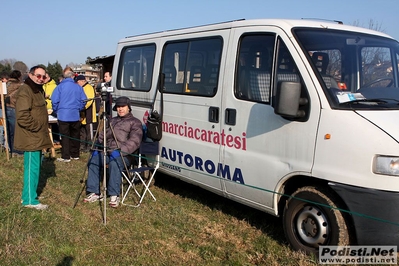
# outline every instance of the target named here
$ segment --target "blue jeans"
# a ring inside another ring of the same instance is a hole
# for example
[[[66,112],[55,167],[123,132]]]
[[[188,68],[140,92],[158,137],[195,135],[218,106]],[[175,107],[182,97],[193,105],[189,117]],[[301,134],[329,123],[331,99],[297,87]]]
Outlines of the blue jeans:
[[[122,177],[122,171],[124,171],[124,165],[122,161],[122,157],[125,162],[127,167],[131,166],[129,158],[124,157],[120,156],[115,159],[110,160],[109,156],[106,156],[106,162],[108,165],[108,170],[109,176],[107,186],[107,194],[110,196],[119,196]],[[100,181],[103,181],[103,176],[101,175],[103,167],[103,153],[99,153],[91,157],[88,164],[88,169],[87,190],[86,188],[87,193],[91,193],[100,194]]]
[[[14,143],[15,127],[16,119],[15,108],[7,107],[6,107],[7,127],[8,146],[11,153],[15,153],[22,154],[24,153],[22,151],[14,150],[13,145],[14,147]]]

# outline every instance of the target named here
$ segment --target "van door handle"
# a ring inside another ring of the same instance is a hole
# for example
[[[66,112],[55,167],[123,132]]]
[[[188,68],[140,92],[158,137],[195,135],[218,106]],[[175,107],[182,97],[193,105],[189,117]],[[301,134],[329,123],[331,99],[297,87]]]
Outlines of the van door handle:
[[[219,107],[214,107],[213,106],[209,107],[208,119],[210,121],[208,122],[219,123]]]
[[[236,109],[227,108],[225,111],[225,124],[230,125],[236,125]]]

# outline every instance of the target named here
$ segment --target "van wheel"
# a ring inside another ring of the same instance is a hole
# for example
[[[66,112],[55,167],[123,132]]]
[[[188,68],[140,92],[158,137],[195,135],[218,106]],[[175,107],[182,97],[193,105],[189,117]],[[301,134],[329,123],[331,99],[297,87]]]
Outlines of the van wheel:
[[[349,234],[345,220],[341,212],[333,208],[338,208],[336,201],[331,193],[326,190],[319,188],[310,186],[298,189],[286,203],[283,214],[283,225],[285,234],[287,239],[294,250],[301,250],[308,254],[312,253],[316,254],[320,245],[349,245]],[[316,202],[322,205],[314,204]],[[331,206],[332,208],[326,207]]]

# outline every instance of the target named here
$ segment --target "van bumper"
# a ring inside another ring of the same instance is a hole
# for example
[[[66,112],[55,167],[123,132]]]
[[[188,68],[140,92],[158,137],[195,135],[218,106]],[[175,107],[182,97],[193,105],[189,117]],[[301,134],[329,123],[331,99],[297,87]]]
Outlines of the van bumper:
[[[399,193],[376,190],[329,182],[329,186],[343,199],[347,206],[353,220],[354,229],[356,233],[357,245],[386,245],[384,246],[394,245],[399,246]]]

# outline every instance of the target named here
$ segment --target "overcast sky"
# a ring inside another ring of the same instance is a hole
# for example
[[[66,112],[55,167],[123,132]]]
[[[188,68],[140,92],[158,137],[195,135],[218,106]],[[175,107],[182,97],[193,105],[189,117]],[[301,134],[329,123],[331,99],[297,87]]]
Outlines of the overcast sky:
[[[148,0],[144,1],[128,0],[117,0],[109,1],[103,0],[57,1],[43,0],[39,1],[9,0],[3,0],[0,6],[1,13],[0,20],[1,35],[0,40],[0,59],[14,59],[25,62],[28,67],[38,64],[45,64],[59,62],[63,67],[70,63],[84,63],[87,57],[93,57],[111,55],[115,54],[117,42],[124,37],[141,34],[239,19],[272,18],[285,18],[289,19],[316,18],[342,21],[346,24],[353,24],[357,22],[359,26],[368,27],[371,20],[381,26],[381,30],[399,40],[399,0],[380,0],[376,1],[356,0],[338,0],[332,1],[310,0],[229,0],[208,0],[194,1],[184,0],[162,1]]]

